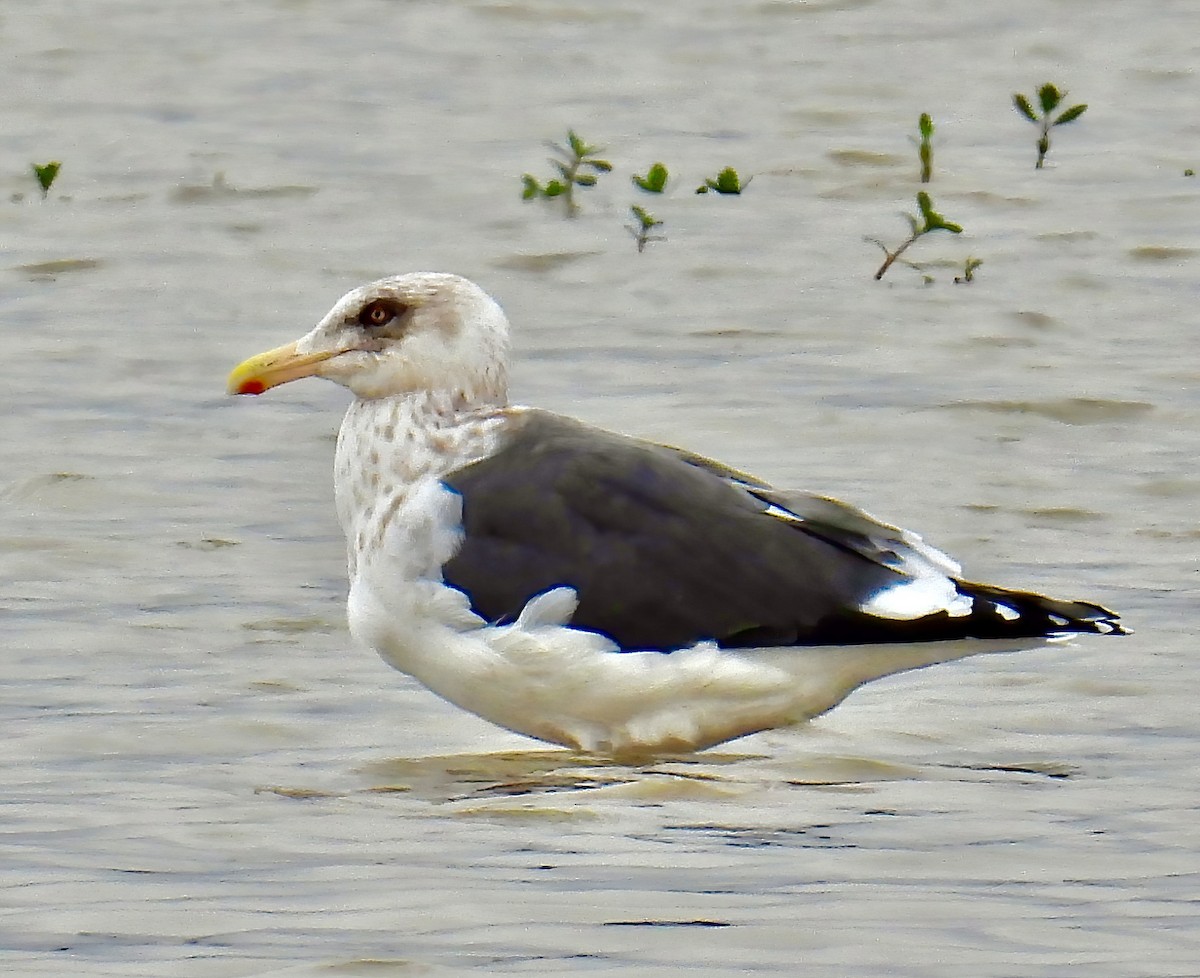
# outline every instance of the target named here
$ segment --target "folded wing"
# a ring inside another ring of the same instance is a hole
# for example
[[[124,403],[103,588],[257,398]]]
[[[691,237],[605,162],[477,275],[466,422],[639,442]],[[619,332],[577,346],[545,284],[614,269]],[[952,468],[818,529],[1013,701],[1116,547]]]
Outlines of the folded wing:
[[[834,645],[1034,636],[1074,631],[1120,631],[1111,614],[1098,606],[960,581],[958,564],[914,535],[830,498],[801,492],[783,492],[697,455],[609,433],[546,412],[528,411],[512,415],[496,453],[450,474],[442,481],[462,497],[464,533],[461,547],[443,569],[445,582],[467,593],[474,611],[490,622],[514,621],[531,598],[557,587],[570,587],[579,600],[570,625],[608,635],[623,650],[673,651],[707,640],[727,648],[805,645]]]

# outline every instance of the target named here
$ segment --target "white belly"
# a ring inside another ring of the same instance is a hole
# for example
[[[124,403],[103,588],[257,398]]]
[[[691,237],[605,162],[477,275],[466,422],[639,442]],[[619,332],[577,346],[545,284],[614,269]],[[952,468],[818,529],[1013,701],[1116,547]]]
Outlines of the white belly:
[[[516,623],[490,626],[471,613],[465,594],[434,581],[418,582],[402,597],[391,591],[385,604],[360,577],[350,595],[351,632],[390,663],[456,705],[515,732],[583,751],[626,757],[696,750],[755,732],[800,723],[830,709],[861,684],[885,675],[983,652],[1010,651],[1042,644],[1042,640],[974,641],[838,647],[723,650],[708,642],[678,652],[619,652],[608,638],[564,626],[575,606],[573,591],[562,587],[532,600]]]

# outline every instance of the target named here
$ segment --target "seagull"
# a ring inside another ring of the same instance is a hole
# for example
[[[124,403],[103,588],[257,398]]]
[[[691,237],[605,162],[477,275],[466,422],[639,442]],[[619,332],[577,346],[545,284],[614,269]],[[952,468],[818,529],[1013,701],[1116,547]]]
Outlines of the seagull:
[[[691,752],[757,732],[799,724],[832,709],[861,684],[892,674],[979,653],[1029,649],[1079,633],[1126,634],[1116,614],[1098,605],[964,580],[958,563],[917,536],[826,495],[781,489],[698,454],[618,434],[540,409],[508,404],[508,320],[499,305],[472,281],[447,273],[410,273],[355,287],[303,338],[243,361],[228,376],[229,393],[255,395],[287,382],[315,375],[342,385],[355,395],[339,428],[334,465],[336,507],[348,549],[348,625],[354,638],[449,702],[512,731],[579,751],[621,758]]]

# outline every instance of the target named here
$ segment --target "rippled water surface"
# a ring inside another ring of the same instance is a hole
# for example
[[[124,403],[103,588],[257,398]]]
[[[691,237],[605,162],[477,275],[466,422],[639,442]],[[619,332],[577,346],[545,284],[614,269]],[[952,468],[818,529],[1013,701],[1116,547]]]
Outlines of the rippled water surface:
[[[4,684],[0,691],[0,964],[8,974],[178,976],[590,973],[1093,977],[1200,973],[1196,686],[1198,206],[1199,7],[1019,0],[1000,5],[870,0],[667,4],[533,0],[161,3],[49,0],[0,10],[0,87],[4,92],[0,208],[4,471],[0,472],[0,591]],[[343,621],[344,565],[328,470],[345,391],[311,381],[251,401],[223,395],[224,373],[243,356],[299,336],[350,286],[414,268],[461,271],[498,296],[515,322],[516,398],[710,454],[779,483],[834,493],[911,527],[963,558],[971,576],[1102,601],[1123,611],[1135,636],[957,663],[879,682],[810,726],[632,769],[542,748],[454,710],[350,643]],[[518,198],[522,172],[548,175],[543,143],[572,127],[604,147],[616,170],[584,195],[579,219]],[[898,244],[918,186],[912,133],[923,110],[936,119],[934,203],[966,231],[924,238],[878,283],[876,238]],[[1080,121],[1056,130],[1047,169],[1033,170],[1035,131],[1009,103],[1047,80],[1091,106]],[[632,202],[654,211],[667,238],[639,255],[625,227]],[[636,197],[628,176],[661,159],[676,177],[666,198]],[[691,193],[726,164],[754,178],[741,198]],[[64,167],[45,202],[26,167],[52,158]],[[971,284],[953,284],[968,255],[984,260]]]

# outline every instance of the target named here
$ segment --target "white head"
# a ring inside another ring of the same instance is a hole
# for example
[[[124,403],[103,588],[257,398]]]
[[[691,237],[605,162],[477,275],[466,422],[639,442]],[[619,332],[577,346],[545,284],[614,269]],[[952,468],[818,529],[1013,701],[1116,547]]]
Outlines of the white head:
[[[229,393],[258,394],[274,386],[307,376],[320,376],[345,386],[361,398],[370,399],[426,392],[444,395],[458,408],[506,404],[508,323],[498,304],[474,283],[455,275],[440,273],[412,273],[379,280],[355,289],[343,296],[313,330],[293,343],[250,358],[231,371],[228,384]]]

